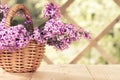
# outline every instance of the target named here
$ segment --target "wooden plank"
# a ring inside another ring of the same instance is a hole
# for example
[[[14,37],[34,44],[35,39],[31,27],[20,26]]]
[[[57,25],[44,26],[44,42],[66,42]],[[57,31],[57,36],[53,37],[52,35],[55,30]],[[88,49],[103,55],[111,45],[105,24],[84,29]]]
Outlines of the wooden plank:
[[[120,19],[120,15],[114,19],[101,33],[94,39],[90,41],[90,42],[85,49],[82,49],[84,50],[79,53],[71,60],[70,61],[69,63],[71,64],[76,63],[79,59],[83,58],[82,57],[85,53],[87,51],[97,43],[109,30],[113,28],[113,27]]]
[[[120,75],[119,77],[120,71],[120,65],[72,65],[68,64],[70,65],[44,65],[40,66],[40,70],[36,72],[32,73],[8,73],[0,69],[0,80],[120,80]]]
[[[70,23],[75,25],[75,27],[79,27],[79,25],[67,14],[63,14],[63,17],[67,19],[68,23],[69,21]]]
[[[48,65],[46,66],[42,66],[40,67],[40,71],[34,73],[32,79],[30,80],[93,80],[86,68],[85,66],[75,65]]]
[[[49,64],[53,64],[53,63],[45,54],[43,58],[44,60],[44,61],[48,63]]]
[[[1,69],[0,70],[0,80],[31,80],[31,78],[33,73],[10,73],[6,72]]]
[[[120,0],[114,0],[115,3],[119,6],[120,6]]]
[[[110,56],[108,52],[105,51],[102,47],[97,44],[93,46],[101,53],[101,54],[104,59],[107,60],[108,63],[113,64],[117,64],[117,62]]]
[[[66,10],[70,5],[72,3],[73,3],[74,0],[67,0],[67,1],[61,8],[61,13],[64,14]]]
[[[120,72],[120,65],[106,65],[108,66],[104,65],[99,65],[95,66],[91,65],[93,66],[87,66],[88,70],[93,78],[95,80],[120,80],[120,74],[119,76]]]

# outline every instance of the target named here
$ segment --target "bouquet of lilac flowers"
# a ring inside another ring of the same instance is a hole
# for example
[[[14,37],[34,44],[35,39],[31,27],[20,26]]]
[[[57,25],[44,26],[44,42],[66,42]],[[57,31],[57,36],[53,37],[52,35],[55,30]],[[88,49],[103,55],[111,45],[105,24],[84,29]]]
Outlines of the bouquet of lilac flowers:
[[[82,38],[90,39],[91,38],[90,33],[83,30],[82,28],[76,29],[74,25],[73,24],[69,24],[62,22],[60,22],[61,12],[60,14],[60,9],[59,5],[56,5],[56,6],[52,3],[48,3],[45,8],[43,12],[44,14],[44,18],[47,18],[47,21],[43,23],[43,25],[39,27],[35,28],[33,35],[33,39],[35,39],[39,44],[42,43],[49,44],[47,45],[53,46],[58,49],[63,50],[67,48],[68,48],[69,45],[74,41],[76,41]]]
[[[8,50],[12,51],[16,49],[19,49],[24,47],[29,43],[30,39],[28,33],[28,32],[23,24],[19,24],[15,26],[13,26],[9,28],[7,28],[5,24],[7,15],[9,8],[7,5],[0,5],[0,50]]]
[[[82,28],[76,29],[74,25],[72,24],[68,24],[60,21],[61,13],[60,14],[60,9],[59,5],[55,5],[52,3],[50,3],[46,5],[44,11],[43,10],[44,15],[44,19],[46,19],[46,21],[39,26],[34,28],[34,33],[33,31],[30,35],[26,29],[26,24],[24,23],[28,23],[31,21],[24,22],[23,24],[19,24],[15,26],[8,28],[6,28],[5,23],[6,18],[9,7],[5,5],[5,6],[0,5],[0,50],[11,50],[23,48],[31,41],[29,40],[36,40],[38,44],[44,43],[45,44],[49,44],[47,45],[53,46],[58,49],[63,50],[67,48],[73,41],[76,41],[82,38],[86,38],[89,39],[91,38],[90,33],[83,30]],[[24,14],[23,17],[25,17]]]

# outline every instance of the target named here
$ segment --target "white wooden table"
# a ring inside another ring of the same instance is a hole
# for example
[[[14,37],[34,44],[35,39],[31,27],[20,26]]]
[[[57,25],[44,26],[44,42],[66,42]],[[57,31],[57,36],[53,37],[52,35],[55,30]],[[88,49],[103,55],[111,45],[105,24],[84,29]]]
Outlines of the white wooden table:
[[[43,66],[44,65],[40,66],[40,67],[37,72],[31,73],[8,73],[4,71],[1,68],[0,73],[0,80],[120,80],[120,65],[90,65],[92,66],[88,65],[90,66],[84,65],[45,65]]]

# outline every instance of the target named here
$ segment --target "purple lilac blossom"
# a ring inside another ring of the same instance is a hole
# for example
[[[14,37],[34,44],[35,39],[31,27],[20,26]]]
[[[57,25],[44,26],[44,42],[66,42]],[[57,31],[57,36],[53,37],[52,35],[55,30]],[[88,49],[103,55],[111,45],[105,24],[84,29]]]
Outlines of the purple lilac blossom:
[[[47,18],[52,19],[56,19],[56,20],[60,19],[61,15],[60,10],[60,6],[59,5],[55,5],[52,3],[48,3],[45,7],[44,11],[43,9],[44,17]]]
[[[6,18],[9,8],[7,5],[0,5],[0,11],[1,17],[3,17],[1,21],[0,22],[0,50],[8,50],[12,51],[16,49],[24,48],[29,42],[30,41],[29,34],[26,29],[23,25],[12,26],[9,28],[8,29],[5,25]],[[21,17],[26,18],[24,16]],[[19,14],[18,15],[19,17]]]
[[[1,31],[6,28],[5,24],[5,20],[6,20],[4,17],[0,23],[0,31]]]
[[[74,41],[76,41],[80,39],[81,38],[86,38],[90,37],[90,35],[84,31],[82,29],[82,31],[78,29],[78,30],[76,29],[74,25],[65,23],[58,21],[57,21],[54,19],[49,19],[51,20],[47,21],[43,29],[43,30],[40,31],[38,28],[35,28],[34,32],[33,36],[34,34],[34,38],[32,39],[35,39],[40,45],[40,43],[44,43],[48,45],[53,46],[58,49],[60,50],[64,50],[64,49],[68,48],[69,45]]]
[[[9,11],[9,6],[7,5],[1,5],[0,3],[0,13],[4,13],[4,17],[8,16],[7,15],[8,9]]]
[[[86,31],[85,32],[83,28],[79,28],[78,31],[80,32],[78,33],[82,35],[80,36],[86,39],[91,39],[91,33]]]
[[[23,25],[16,25],[18,26],[11,27],[7,29],[5,29],[2,31],[0,31],[0,50],[8,50],[13,51],[11,50],[19,49],[24,47],[28,44],[30,40],[27,34],[27,32]]]
[[[37,26],[36,28],[35,26],[34,31],[33,33],[30,37],[31,40],[35,40],[39,43],[37,44],[45,43],[45,41],[43,37],[45,36],[40,34],[42,34],[42,31],[40,29],[39,30]]]

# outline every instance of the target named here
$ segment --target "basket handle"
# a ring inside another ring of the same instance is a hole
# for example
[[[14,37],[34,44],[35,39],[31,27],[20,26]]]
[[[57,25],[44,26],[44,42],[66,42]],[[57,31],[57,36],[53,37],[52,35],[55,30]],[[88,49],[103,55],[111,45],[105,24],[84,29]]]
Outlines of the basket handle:
[[[22,4],[17,4],[12,7],[10,9],[7,16],[5,25],[7,26],[5,27],[10,27],[11,23],[12,20],[14,16],[17,12],[17,11],[22,10],[24,12],[26,21],[30,21],[29,25],[29,29],[31,29],[28,31],[33,32],[34,28],[33,30],[33,25],[32,18],[31,18],[29,10]]]

